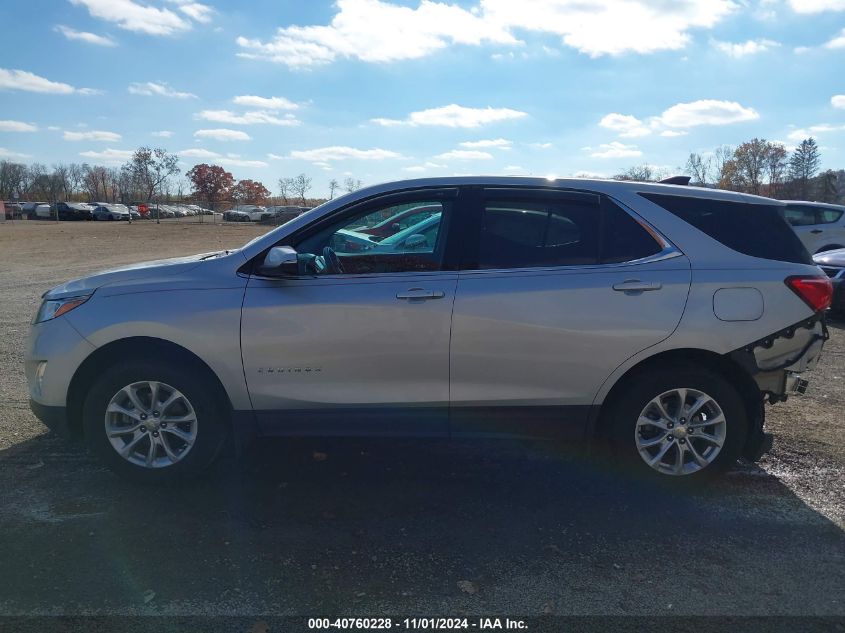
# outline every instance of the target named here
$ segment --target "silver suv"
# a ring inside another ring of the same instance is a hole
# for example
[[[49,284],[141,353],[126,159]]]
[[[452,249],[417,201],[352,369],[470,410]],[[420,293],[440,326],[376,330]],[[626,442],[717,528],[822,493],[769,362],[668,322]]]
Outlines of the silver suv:
[[[607,181],[463,177],[406,181],[370,187],[326,203],[235,250],[134,265],[66,283],[47,292],[32,326],[25,363],[33,411],[51,428],[83,435],[91,449],[117,471],[137,479],[159,481],[202,471],[228,446],[237,453],[256,436],[449,436],[564,438],[609,447],[615,459],[649,476],[699,481],[730,467],[740,455],[755,460],[770,440],[763,431],[765,405],[807,388],[801,373],[814,367],[827,335],[823,317],[832,288],[784,219],[782,204],[768,199],[691,187]],[[418,224],[404,227],[386,220],[416,209],[426,210]]]

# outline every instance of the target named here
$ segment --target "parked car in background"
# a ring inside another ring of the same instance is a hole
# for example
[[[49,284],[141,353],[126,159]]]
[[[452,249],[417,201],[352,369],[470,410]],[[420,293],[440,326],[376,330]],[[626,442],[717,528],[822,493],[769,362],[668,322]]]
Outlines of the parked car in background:
[[[115,220],[130,220],[130,211],[124,204],[104,203],[100,203],[93,209],[93,215],[95,220],[106,220],[110,221]]]
[[[34,210],[34,217],[38,219],[55,219],[56,215],[54,209],[48,203],[43,203],[36,206]]]
[[[783,218],[784,204],[770,199],[702,188],[648,183],[569,179],[458,177],[414,180],[371,186],[330,202],[233,250],[128,266],[72,281],[47,291],[31,327],[25,365],[33,412],[54,430],[82,434],[93,452],[112,468],[137,480],[162,483],[205,470],[231,441],[237,446],[259,435],[302,436],[530,437],[589,442],[604,447],[635,476],[700,482],[731,468],[740,456],[756,460],[772,438],[764,433],[765,402],[773,404],[807,388],[806,373],[816,365],[827,337],[824,318],[833,287]],[[334,250],[337,235],[361,227],[365,217],[389,218],[410,205],[441,209],[382,250]]]
[[[785,201],[787,205],[784,212],[786,218],[810,253],[817,253],[841,248],[845,248],[845,206],[817,202]]]
[[[813,257],[814,261],[831,280],[833,287],[833,295],[831,307],[831,311],[840,316],[845,315],[845,248],[826,251],[817,254]]]
[[[224,215],[224,220],[228,219],[229,221],[260,221],[263,215],[266,211],[265,207],[254,205],[239,205],[228,211],[228,218]]]
[[[35,219],[36,215],[35,214],[36,209],[39,205],[48,204],[45,202],[25,202],[21,204],[21,209],[22,217],[26,217],[28,219]]]
[[[56,209],[59,220],[92,220],[94,207],[86,203],[68,202],[56,202]]]
[[[260,218],[263,221],[269,221],[271,220],[278,223],[283,223],[297,217],[303,213],[303,208],[298,206],[284,205],[272,205],[267,207],[266,207]]]

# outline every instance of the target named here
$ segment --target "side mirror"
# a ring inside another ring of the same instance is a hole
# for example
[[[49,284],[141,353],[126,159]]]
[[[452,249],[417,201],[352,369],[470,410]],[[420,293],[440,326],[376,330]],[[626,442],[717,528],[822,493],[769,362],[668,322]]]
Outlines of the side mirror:
[[[404,245],[405,249],[412,250],[421,248],[427,245],[427,239],[424,235],[420,234],[411,234],[405,241]]]
[[[262,275],[271,276],[295,276],[299,274],[299,270],[298,255],[295,249],[289,246],[272,247],[268,252],[263,262],[258,268],[258,273]]]

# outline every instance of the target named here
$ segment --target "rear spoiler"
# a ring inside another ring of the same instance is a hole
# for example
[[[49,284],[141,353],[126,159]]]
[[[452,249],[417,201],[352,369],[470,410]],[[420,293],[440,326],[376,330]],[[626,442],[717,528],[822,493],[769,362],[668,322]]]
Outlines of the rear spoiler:
[[[689,185],[691,178],[690,176],[681,176],[680,175],[666,178],[659,181],[659,184],[663,184],[680,185],[685,186]]]

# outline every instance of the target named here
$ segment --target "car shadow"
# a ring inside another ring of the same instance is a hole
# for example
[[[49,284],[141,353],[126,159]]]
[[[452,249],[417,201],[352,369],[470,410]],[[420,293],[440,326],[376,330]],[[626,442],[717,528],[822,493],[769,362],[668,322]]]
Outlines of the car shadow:
[[[177,485],[147,486],[127,483],[106,470],[76,445],[52,436],[41,436],[0,452],[0,570],[0,613],[271,614],[544,614],[842,614],[845,591],[845,537],[838,527],[803,502],[782,481],[748,464],[701,491],[685,490],[638,480],[554,444],[383,440],[263,441],[241,459],[223,459],[207,476]]]

